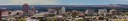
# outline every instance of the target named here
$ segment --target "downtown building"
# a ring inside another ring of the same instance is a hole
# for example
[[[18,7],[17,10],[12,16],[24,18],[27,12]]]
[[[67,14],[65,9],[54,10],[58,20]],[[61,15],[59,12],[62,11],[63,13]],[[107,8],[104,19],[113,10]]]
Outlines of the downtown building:
[[[29,9],[29,5],[26,3],[24,3],[22,8],[23,14],[20,15],[25,16],[30,16],[34,14],[36,14],[36,10],[35,9],[37,8],[33,7],[32,7],[30,11]]]
[[[23,5],[23,9],[22,9],[24,13],[28,13],[29,11],[29,7],[27,3],[24,3]]]
[[[60,11],[58,12],[61,14],[65,14],[66,12],[65,7],[62,7]]]
[[[1,8],[1,13],[3,17],[5,17],[9,16],[9,10],[8,12],[7,8]]]
[[[111,9],[109,13],[115,15],[117,15],[118,11],[117,13],[117,10],[113,9],[112,10]]]
[[[106,15],[107,13],[107,9],[99,9],[98,12],[99,15]]]
[[[48,8],[48,13],[46,14],[56,14],[56,10],[51,8],[49,10]]]
[[[90,9],[88,9],[84,12],[87,14],[94,14],[94,10]]]

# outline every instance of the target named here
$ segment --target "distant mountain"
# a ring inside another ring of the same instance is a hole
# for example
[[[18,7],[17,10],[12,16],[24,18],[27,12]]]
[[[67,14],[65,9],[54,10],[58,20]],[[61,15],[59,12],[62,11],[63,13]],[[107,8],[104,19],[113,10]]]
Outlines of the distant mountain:
[[[66,10],[69,11],[74,10],[85,11],[87,9],[94,9],[97,13],[98,9],[104,9],[104,8],[108,10],[108,11],[112,9],[124,10],[128,10],[128,5],[124,4],[111,4],[109,5],[30,5],[29,4],[30,10],[32,6],[34,6],[37,10],[42,11],[47,11],[48,8],[57,8],[66,7]],[[10,10],[22,10],[22,5],[0,5],[0,8],[5,7],[3,8],[8,8]]]
[[[111,6],[120,7],[128,7],[128,5],[126,4],[111,4],[107,5],[29,5],[31,8],[31,6],[42,7],[64,7],[62,6],[67,7],[113,7]],[[0,5],[0,7],[22,7],[22,5]]]

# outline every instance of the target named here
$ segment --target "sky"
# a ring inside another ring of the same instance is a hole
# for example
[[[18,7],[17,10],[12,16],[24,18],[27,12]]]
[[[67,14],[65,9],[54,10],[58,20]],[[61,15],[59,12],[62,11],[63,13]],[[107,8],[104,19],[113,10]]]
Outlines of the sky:
[[[23,5],[24,3],[28,3],[30,5],[100,5],[113,4],[128,4],[128,0],[0,0],[0,5]]]

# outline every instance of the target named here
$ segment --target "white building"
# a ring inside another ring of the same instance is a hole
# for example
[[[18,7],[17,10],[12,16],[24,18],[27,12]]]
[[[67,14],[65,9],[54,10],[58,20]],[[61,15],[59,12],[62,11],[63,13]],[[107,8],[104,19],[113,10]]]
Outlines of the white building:
[[[65,11],[65,7],[61,7],[63,8],[61,9],[62,13],[65,13],[66,9]]]
[[[62,14],[66,13],[65,7],[62,7],[60,11],[59,10],[60,14]]]
[[[88,9],[87,9],[85,13],[88,14],[94,14],[94,10]]]
[[[107,9],[99,9],[98,12],[98,14],[106,14],[107,13]]]
[[[112,10],[111,9],[109,13],[112,14],[117,14],[117,10],[113,9]]]

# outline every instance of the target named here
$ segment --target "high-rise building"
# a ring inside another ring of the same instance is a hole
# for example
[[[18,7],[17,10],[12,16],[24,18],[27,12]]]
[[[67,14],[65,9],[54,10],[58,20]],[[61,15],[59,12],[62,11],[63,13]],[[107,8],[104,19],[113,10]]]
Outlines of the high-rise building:
[[[61,11],[62,14],[66,12],[65,7],[63,7],[62,6]]]
[[[28,13],[29,7],[27,3],[24,3],[23,6],[23,11],[24,13]]]
[[[107,9],[99,9],[98,12],[98,14],[106,14],[107,13]]]
[[[113,9],[111,11],[110,9],[110,14],[117,14],[117,10]]]
[[[29,16],[33,15],[33,13],[32,15],[29,9],[29,5],[26,3],[24,3],[22,9],[23,10],[23,14],[20,16]]]

